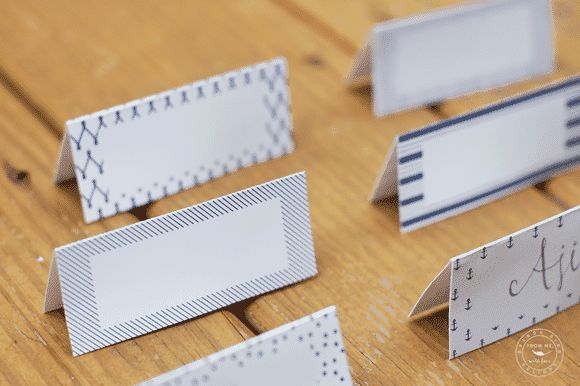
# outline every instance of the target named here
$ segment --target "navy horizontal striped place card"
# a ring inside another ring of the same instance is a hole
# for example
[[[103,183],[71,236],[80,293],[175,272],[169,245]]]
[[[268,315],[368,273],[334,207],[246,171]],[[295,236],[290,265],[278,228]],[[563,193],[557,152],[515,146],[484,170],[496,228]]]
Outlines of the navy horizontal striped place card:
[[[251,165],[278,157],[293,151],[294,146],[291,134],[292,125],[286,59],[278,58],[273,60],[213,77],[158,94],[68,121],[60,152],[55,179],[57,183],[76,177],[85,221],[92,222],[154,201]]]
[[[409,316],[418,318],[449,306],[449,355],[451,359],[497,341],[542,321],[580,303],[580,205],[506,237],[451,259],[422,294]]]
[[[443,100],[499,86],[550,72],[554,65],[554,58],[552,38],[552,16],[550,0],[485,0],[450,7],[403,19],[387,21],[374,26],[366,44],[355,59],[346,82],[353,86],[372,83],[374,115],[381,116],[407,109],[439,102]]]
[[[231,347],[147,381],[141,385],[191,385],[224,386],[281,386],[314,385],[324,386],[337,385],[352,385],[351,379],[336,308],[332,306],[301,319],[287,324]]]
[[[74,356],[82,354],[202,315],[236,302],[256,296],[311,277],[318,274],[312,239],[305,173],[297,173],[292,175],[100,235],[57,248],[54,252],[46,290],[45,312],[63,307]]]
[[[398,136],[387,157],[373,189],[370,200],[374,202],[398,194],[400,226],[403,233],[471,209],[520,189],[543,181],[559,173],[572,169],[580,164],[580,77],[576,76],[442,122]]]

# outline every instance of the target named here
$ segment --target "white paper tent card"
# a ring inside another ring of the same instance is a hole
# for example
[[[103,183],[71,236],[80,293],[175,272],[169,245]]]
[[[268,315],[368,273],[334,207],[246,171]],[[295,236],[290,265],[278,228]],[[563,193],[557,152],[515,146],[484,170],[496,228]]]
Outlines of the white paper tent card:
[[[580,210],[579,206],[494,242],[452,259],[431,283],[412,310],[410,316],[418,316],[449,305],[449,357],[454,358],[492,343],[542,321],[580,302]]]
[[[224,350],[147,381],[142,385],[196,385],[219,386],[250,386],[343,385],[352,385],[351,379],[336,308],[332,306],[306,317],[282,326]]]
[[[94,237],[83,240],[55,249],[52,260],[45,301],[45,313],[63,306],[74,356],[79,355],[202,315],[228,305],[315,276],[317,269],[312,240],[305,173],[298,173]]]
[[[85,220],[91,222],[143,205],[245,167],[293,152],[294,147],[291,135],[290,97],[287,80],[287,65],[284,57],[214,77],[159,94],[72,120],[67,122],[55,179],[57,183],[76,177]]]
[[[451,98],[525,79],[552,71],[554,59],[552,40],[552,14],[549,0],[486,0],[461,5],[403,19],[388,21],[374,26],[366,44],[357,57],[346,79],[352,85],[366,84],[371,79],[373,92],[373,109],[376,117],[407,109],[435,103]]]
[[[378,201],[398,193],[400,228],[404,233],[476,207],[510,193],[540,182],[580,164],[580,77],[573,77],[558,83],[488,106],[465,115],[447,120],[398,136],[387,157],[373,189],[370,200]]]

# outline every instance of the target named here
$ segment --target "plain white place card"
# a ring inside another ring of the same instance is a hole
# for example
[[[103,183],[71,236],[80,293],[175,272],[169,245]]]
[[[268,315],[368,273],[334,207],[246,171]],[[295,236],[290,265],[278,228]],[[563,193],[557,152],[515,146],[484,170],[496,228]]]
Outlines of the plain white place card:
[[[546,179],[580,164],[580,77],[574,77],[463,115],[447,120],[398,136],[387,157],[369,199],[374,202],[398,194],[400,226],[403,232],[412,230],[465,211]]]
[[[305,173],[292,175],[100,235],[57,248],[54,252],[46,291],[45,312],[64,307],[73,355],[78,355],[190,319],[239,301],[315,276],[317,269],[312,239]]]
[[[552,37],[552,14],[549,0],[485,0],[461,5],[403,19],[384,22],[375,26],[367,43],[357,57],[347,78],[347,82],[354,85],[371,81],[373,90],[373,107],[375,115],[380,116],[406,109],[439,102],[445,99],[499,86],[552,71],[554,60]]]
[[[245,386],[348,385],[352,384],[336,308],[332,306],[306,317],[282,326],[224,350],[147,381],[142,385],[191,385],[224,386]]]
[[[430,284],[412,310],[410,316],[417,317],[449,305],[449,357],[453,358],[492,343],[542,321],[580,302],[580,205],[565,212],[522,230],[504,238],[452,259]]]
[[[56,183],[76,177],[85,220],[91,222],[143,205],[247,166],[281,156],[292,151],[294,147],[291,134],[290,98],[287,79],[287,65],[284,57],[214,77],[139,100],[72,120],[67,122],[55,178]]]

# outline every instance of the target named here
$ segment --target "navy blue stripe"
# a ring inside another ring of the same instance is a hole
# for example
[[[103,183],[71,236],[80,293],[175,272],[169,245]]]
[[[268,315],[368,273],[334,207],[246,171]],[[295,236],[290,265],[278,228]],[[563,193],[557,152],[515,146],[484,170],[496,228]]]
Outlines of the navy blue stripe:
[[[423,178],[423,174],[421,173],[417,173],[419,174],[412,175],[401,179],[399,183],[399,185],[403,185],[419,180]]]
[[[447,120],[404,134],[399,137],[399,143],[403,143],[412,139],[426,135],[446,128],[450,126],[474,119],[484,115],[504,109],[542,96],[560,91],[567,88],[575,86],[580,84],[580,76],[576,76],[563,82],[517,97],[480,109],[474,111],[470,113]]]
[[[422,153],[420,150],[419,152],[410,154],[406,156],[404,156],[399,159],[399,163],[402,164],[418,159],[422,157]]]
[[[406,206],[419,201],[423,200],[424,197],[423,194],[419,194],[421,195],[414,196],[404,200],[400,201],[400,205],[402,206]]]
[[[575,146],[580,145],[580,136],[573,138],[565,142],[567,147],[571,147]]]
[[[507,184],[498,187],[486,192],[465,200],[428,213],[403,222],[401,226],[406,227],[433,217],[438,216],[444,213],[472,203],[513,187],[538,178],[548,174],[574,166],[576,164],[580,164],[580,156],[579,156],[554,164],[527,175]]]
[[[572,128],[577,126],[580,125],[580,117],[576,117],[576,118],[569,120],[566,125],[567,125],[567,128]]]
[[[580,105],[580,97],[577,97],[572,99],[567,102],[567,107],[570,108],[575,107],[579,105]]]

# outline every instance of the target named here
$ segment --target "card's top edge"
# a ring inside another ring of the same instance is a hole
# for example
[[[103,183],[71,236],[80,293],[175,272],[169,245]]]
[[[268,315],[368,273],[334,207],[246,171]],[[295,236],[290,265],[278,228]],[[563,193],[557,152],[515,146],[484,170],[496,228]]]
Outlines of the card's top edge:
[[[521,235],[527,232],[532,231],[535,227],[539,227],[555,220],[561,217],[566,216],[572,213],[580,210],[580,204],[563,212],[554,215],[539,222],[526,227],[515,232],[502,237],[496,240],[464,253],[460,255],[454,257],[450,259],[450,263],[460,260],[464,258],[480,251],[484,248],[488,248],[499,244],[503,242],[508,242],[511,236],[513,238]]]
[[[173,93],[182,91],[193,88],[201,84],[217,80],[226,77],[241,73],[245,73],[266,66],[274,66],[278,64],[282,65],[283,71],[287,74],[288,70],[287,59],[282,56],[239,68],[235,70],[213,75],[181,86],[176,87],[157,93],[145,97],[132,100],[125,103],[114,106],[91,113],[80,116],[66,121],[64,126],[66,127],[79,122],[95,118],[109,114],[138,105],[146,104],[152,101],[161,99]]]
[[[69,248],[73,246],[93,240],[101,238],[105,236],[119,232],[125,229],[130,229],[137,226],[141,226],[144,224],[157,221],[157,219],[166,217],[184,210],[214,202],[222,198],[252,190],[261,186],[269,185],[277,182],[286,180],[295,177],[302,177],[305,181],[306,177],[306,171],[301,171],[282,177],[259,184],[215,198],[198,203],[170,212],[145,220],[134,223],[90,237],[86,238],[58,247],[54,249],[55,253],[61,250]]]

